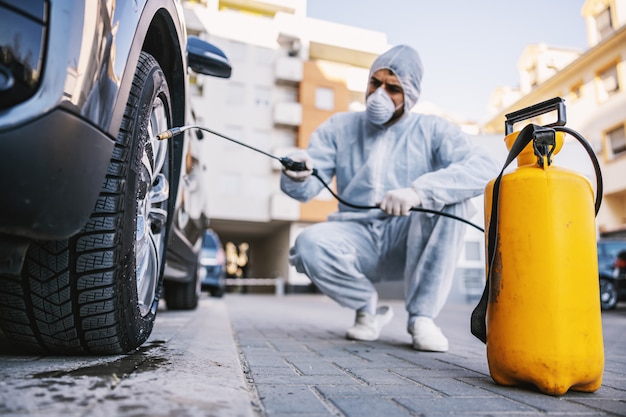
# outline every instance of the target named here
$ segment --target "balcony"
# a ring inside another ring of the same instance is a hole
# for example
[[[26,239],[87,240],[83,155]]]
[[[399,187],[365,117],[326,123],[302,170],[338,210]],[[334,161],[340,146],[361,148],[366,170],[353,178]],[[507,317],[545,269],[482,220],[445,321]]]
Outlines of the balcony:
[[[280,57],[276,60],[275,69],[275,78],[277,82],[294,83],[298,83],[302,81],[303,75],[303,62],[299,58],[291,57]]]
[[[279,125],[295,127],[300,126],[302,122],[302,107],[300,103],[294,102],[282,102],[275,105],[273,113],[273,118],[274,124]]]

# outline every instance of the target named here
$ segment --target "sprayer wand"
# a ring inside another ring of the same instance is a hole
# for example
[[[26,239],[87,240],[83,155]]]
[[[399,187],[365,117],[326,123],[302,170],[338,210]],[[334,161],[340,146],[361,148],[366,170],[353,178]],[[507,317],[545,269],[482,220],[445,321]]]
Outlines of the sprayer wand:
[[[308,170],[304,162],[295,161],[288,157],[281,158],[232,138],[207,128],[196,125],[187,125],[180,127],[174,127],[156,135],[158,140],[166,140],[183,132],[190,129],[198,129],[215,135],[235,143],[279,161],[286,170],[297,171],[304,171]],[[359,205],[353,204],[339,197],[319,175],[317,169],[313,168],[312,175],[318,179],[331,194],[336,199],[341,203],[352,208],[365,210],[374,209],[381,209],[378,205],[371,206]],[[463,218],[445,212],[417,207],[413,207],[409,210],[414,211],[428,213],[450,218],[467,224],[475,228],[481,232],[485,232],[483,228]]]
[[[306,171],[307,169],[305,163],[292,160],[291,158],[285,157],[280,158],[274,155],[227,136],[220,133],[204,127],[196,125],[187,125],[185,126],[172,128],[158,134],[156,139],[161,140],[168,139],[190,129],[197,129],[202,130],[240,145],[265,155],[280,162],[285,169],[295,171]]]

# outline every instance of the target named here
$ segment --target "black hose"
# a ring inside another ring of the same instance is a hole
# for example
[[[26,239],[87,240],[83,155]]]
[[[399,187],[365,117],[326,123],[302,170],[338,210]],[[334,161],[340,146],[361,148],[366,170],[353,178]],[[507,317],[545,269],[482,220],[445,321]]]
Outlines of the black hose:
[[[303,163],[293,161],[288,158],[281,158],[212,130],[198,125],[188,125],[170,129],[157,135],[158,140],[167,139],[189,129],[197,129],[202,130],[228,140],[279,161],[287,169],[294,169],[294,166],[299,166],[298,170],[306,169]],[[557,131],[562,131],[570,134],[580,142],[592,160],[595,172],[597,188],[596,188],[595,211],[597,216],[601,204],[603,189],[602,177],[599,163],[592,148],[586,140],[577,132],[566,127],[558,126],[553,128]],[[312,169],[312,175],[316,177],[331,194],[338,201],[346,206],[356,209],[368,210],[373,209],[381,209],[378,205],[373,206],[359,205],[348,202],[335,193],[323,179],[319,175],[316,169]],[[417,207],[412,207],[410,211],[420,212],[438,215],[459,221],[471,226],[484,233],[485,229],[461,217],[441,211],[428,209]]]
[[[597,217],[601,204],[603,195],[603,183],[601,171],[598,159],[597,158],[593,149],[583,136],[579,133],[569,128],[561,126],[557,126],[552,128],[556,131],[561,131],[569,134],[576,138],[583,147],[587,153],[591,160],[594,168],[596,180],[595,213]]]
[[[185,125],[187,126],[176,127],[172,128],[157,135],[157,139],[161,140],[168,139],[181,133],[189,129],[198,129],[215,135],[277,160],[287,169],[302,170],[306,170],[305,164],[299,162],[293,161],[289,158],[281,158],[215,131],[199,125]],[[316,169],[312,169],[312,175],[316,177],[331,194],[336,199],[341,203],[351,208],[367,210],[372,209],[380,209],[380,206],[371,206],[357,205],[349,202],[343,199],[335,193],[323,179],[319,175]],[[428,213],[450,218],[467,224],[484,233],[484,229],[481,227],[463,218],[441,211],[415,207],[411,207],[411,211]],[[299,166],[298,169],[293,167]]]
[[[569,128],[558,126],[553,128],[556,131],[561,131],[569,134],[576,138],[586,151],[591,159],[595,171],[596,183],[595,214],[597,215],[601,205],[603,190],[603,185],[602,176],[599,163],[597,159],[594,151],[584,137],[577,132]],[[316,169],[313,168],[312,175],[316,177],[331,194],[336,199],[341,203],[351,208],[367,210],[372,209],[380,209],[378,205],[372,206],[360,205],[354,204],[345,200],[335,193],[323,179],[319,175]],[[410,211],[429,213],[446,217],[462,222],[471,226],[484,233],[485,229],[465,219],[445,212],[417,207],[412,207]]]
[[[316,169],[313,169],[312,175],[316,177],[331,194],[331,195],[341,203],[349,207],[356,209],[368,210],[371,209],[380,209],[379,205],[370,206],[353,204],[345,200],[336,194],[329,186],[319,175]],[[452,214],[446,213],[445,212],[417,207],[412,207],[409,211],[421,212],[433,214],[438,215],[460,221],[469,225],[484,233],[484,229],[481,227],[465,219]]]

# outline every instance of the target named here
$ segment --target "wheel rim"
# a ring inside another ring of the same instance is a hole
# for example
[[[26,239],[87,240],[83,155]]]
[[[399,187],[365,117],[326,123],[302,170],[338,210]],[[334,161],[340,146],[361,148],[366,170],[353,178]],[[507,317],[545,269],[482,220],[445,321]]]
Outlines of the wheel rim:
[[[606,306],[610,306],[615,302],[616,298],[615,289],[613,283],[609,281],[605,280],[601,280],[600,289],[600,293],[601,301],[602,305]]]
[[[137,208],[136,257],[136,272],[138,303],[141,315],[145,316],[152,311],[155,298],[165,245],[165,229],[168,215],[167,202],[169,195],[168,168],[166,164],[168,153],[168,141],[160,141],[155,137],[158,133],[168,129],[168,123],[167,110],[161,98],[157,97],[153,105],[147,127],[149,138],[146,142],[142,154],[138,185]]]

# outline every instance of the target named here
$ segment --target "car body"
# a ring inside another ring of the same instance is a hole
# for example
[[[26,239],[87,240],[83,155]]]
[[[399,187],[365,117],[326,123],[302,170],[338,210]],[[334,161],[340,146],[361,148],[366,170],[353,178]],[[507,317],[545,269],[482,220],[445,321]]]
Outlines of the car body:
[[[0,189],[3,193],[0,202],[0,326],[7,337],[26,350],[67,354],[115,354],[134,350],[150,336],[164,280],[169,307],[195,309],[199,292],[197,263],[200,240],[208,222],[203,212],[205,202],[197,171],[202,169],[199,141],[190,132],[165,140],[157,140],[157,134],[189,121],[187,60],[201,73],[222,77],[230,76],[230,64],[222,52],[198,39],[193,40],[194,51],[189,52],[181,3],[176,0],[120,0],[113,2],[93,0],[0,0]]]
[[[208,291],[213,297],[222,297],[225,291],[226,286],[225,281],[226,277],[225,262],[225,254],[223,246],[219,237],[216,232],[211,229],[207,229],[204,234],[202,241],[202,246],[199,255],[199,260],[198,264],[201,287],[203,291]]]
[[[626,239],[622,238],[605,238],[598,240],[598,261],[601,305],[602,309],[607,310],[614,309],[620,301],[626,300],[626,274],[620,274],[616,264],[619,252],[626,251]]]

